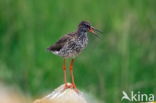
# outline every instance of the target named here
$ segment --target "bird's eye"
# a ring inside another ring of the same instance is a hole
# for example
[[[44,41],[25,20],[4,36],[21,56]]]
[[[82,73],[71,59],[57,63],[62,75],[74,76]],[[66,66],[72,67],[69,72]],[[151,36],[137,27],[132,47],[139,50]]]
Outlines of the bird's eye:
[[[91,27],[87,24],[84,25],[88,28]]]

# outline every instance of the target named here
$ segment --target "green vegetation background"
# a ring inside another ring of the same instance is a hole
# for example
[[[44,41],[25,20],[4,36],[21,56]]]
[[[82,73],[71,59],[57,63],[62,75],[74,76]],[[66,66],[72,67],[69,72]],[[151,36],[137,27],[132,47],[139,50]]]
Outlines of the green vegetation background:
[[[140,91],[144,93],[156,93],[156,5],[156,0],[82,0],[0,0],[0,81],[7,84],[7,85],[18,86],[23,92],[35,97],[42,95],[52,90],[63,83],[63,76],[62,67],[63,59],[46,51],[46,48],[57,41],[64,34],[75,31],[80,21],[85,20],[89,21],[97,28],[104,31],[102,40],[95,38],[89,33],[89,45],[76,60],[74,68],[76,83],[79,88],[93,94],[99,99],[108,103],[120,103],[122,90],[129,92],[132,90],[136,91]]]

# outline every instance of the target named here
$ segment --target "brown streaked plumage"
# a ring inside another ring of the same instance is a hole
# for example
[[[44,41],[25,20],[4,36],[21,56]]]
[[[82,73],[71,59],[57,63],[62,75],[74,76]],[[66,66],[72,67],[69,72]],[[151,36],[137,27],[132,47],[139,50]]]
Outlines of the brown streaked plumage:
[[[96,35],[95,31],[99,31],[98,30],[91,26],[89,22],[83,21],[79,24],[78,29],[76,32],[68,34],[65,35],[54,44],[48,48],[48,50],[56,55],[60,56],[64,58],[63,71],[64,69],[64,75],[65,89],[68,88],[75,88],[73,89],[77,90],[76,87],[74,80],[73,72],[73,68],[74,58],[87,46],[88,42],[87,32],[91,32],[95,35],[97,36],[97,33]],[[72,78],[72,85],[67,85],[66,78],[66,63],[65,59],[67,58],[72,58],[70,66],[70,74]]]

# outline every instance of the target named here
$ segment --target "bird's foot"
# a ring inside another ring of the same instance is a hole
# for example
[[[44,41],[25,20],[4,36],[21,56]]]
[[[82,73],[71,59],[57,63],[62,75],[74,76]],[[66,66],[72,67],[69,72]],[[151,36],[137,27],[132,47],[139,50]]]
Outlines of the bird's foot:
[[[80,93],[75,84],[69,84],[65,83],[64,88],[62,91],[62,92],[66,90],[66,89],[70,89],[69,88],[74,90],[75,92],[79,94]]]
[[[71,84],[73,85],[73,88],[75,92],[79,94],[80,93],[75,84],[76,83]]]
[[[79,94],[80,93],[78,89],[76,88],[74,88],[74,91]]]
[[[74,85],[70,84],[65,83],[63,91],[69,88],[73,88],[73,86]]]

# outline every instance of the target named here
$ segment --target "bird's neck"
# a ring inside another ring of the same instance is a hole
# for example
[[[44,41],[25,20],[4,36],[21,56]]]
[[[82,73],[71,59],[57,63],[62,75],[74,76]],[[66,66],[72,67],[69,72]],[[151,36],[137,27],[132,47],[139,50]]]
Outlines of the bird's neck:
[[[87,29],[82,27],[79,27],[77,31],[77,32],[81,33],[82,32],[87,32]]]
[[[78,38],[79,36],[83,36],[87,35],[87,31],[85,29],[81,28],[79,28],[77,32]]]
[[[80,41],[82,41],[82,44],[84,40],[88,40],[87,32],[81,32],[83,31],[77,33],[77,39]]]

